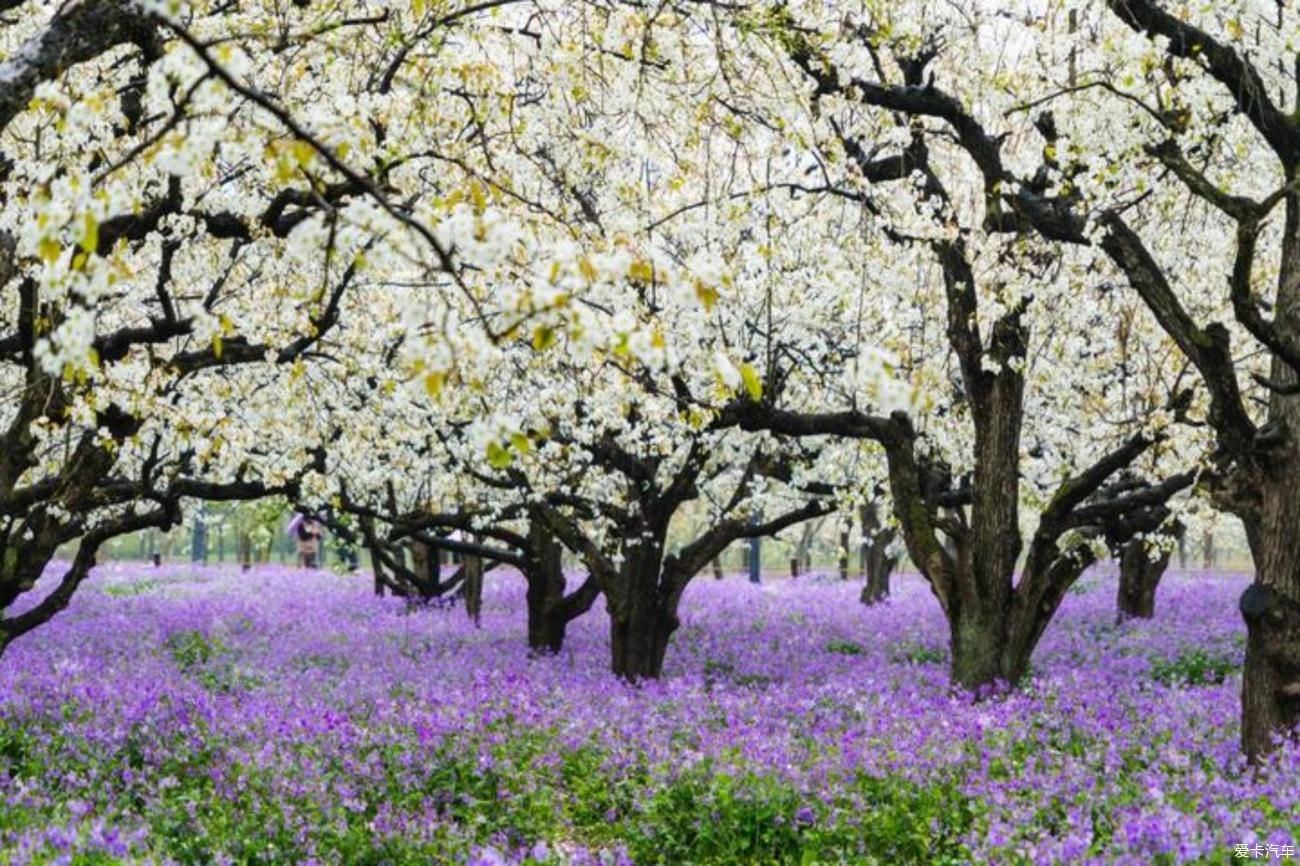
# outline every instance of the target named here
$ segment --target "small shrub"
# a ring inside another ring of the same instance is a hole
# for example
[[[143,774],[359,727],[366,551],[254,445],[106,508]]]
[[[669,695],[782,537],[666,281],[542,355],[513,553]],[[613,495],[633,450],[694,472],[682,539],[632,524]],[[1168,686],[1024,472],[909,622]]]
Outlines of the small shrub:
[[[237,668],[226,645],[217,638],[207,636],[199,630],[192,629],[174,633],[167,638],[164,644],[177,668],[183,674],[193,678],[206,689],[213,692],[227,693],[254,688],[261,684],[261,679]]]
[[[710,659],[706,661],[702,667],[702,674],[707,684],[711,686],[726,681],[741,686],[762,688],[772,683],[774,678],[764,674],[739,672],[731,662]]]
[[[116,597],[129,597],[146,594],[154,591],[163,586],[163,581],[151,579],[102,586],[99,590],[104,594]]]
[[[854,656],[865,654],[866,650],[859,644],[855,642],[846,640],[832,640],[826,646],[826,651],[832,653]]]
[[[896,663],[907,664],[939,664],[946,661],[948,655],[941,649],[927,646],[914,644],[894,647],[890,655],[890,660]]]
[[[164,644],[177,667],[182,673],[188,673],[196,668],[208,663],[216,656],[224,652],[225,648],[219,640],[208,636],[195,628],[174,633],[167,638]]]
[[[738,674],[733,678],[733,682],[740,687],[765,688],[775,680],[771,677],[763,674],[751,673],[746,674]]]
[[[1158,659],[1152,662],[1151,673],[1153,679],[1167,685],[1187,684],[1192,685],[1221,684],[1240,667],[1232,658],[1200,648],[1186,650],[1173,659]]]

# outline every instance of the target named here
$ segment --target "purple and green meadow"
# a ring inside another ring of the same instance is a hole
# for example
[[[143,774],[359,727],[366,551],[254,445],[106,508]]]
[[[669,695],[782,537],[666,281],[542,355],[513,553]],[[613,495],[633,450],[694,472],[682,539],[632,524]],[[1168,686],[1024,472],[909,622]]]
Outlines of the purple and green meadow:
[[[421,864],[1226,863],[1238,844],[1293,846],[1300,836],[1300,748],[1287,744],[1260,770],[1246,768],[1237,743],[1243,630],[1235,601],[1249,578],[1235,575],[1169,575],[1160,590],[1155,621],[1115,624],[1113,576],[1086,574],[1043,640],[1024,690],[976,703],[948,689],[946,629],[937,604],[917,577],[897,577],[893,599],[869,609],[856,601],[860,586],[818,576],[752,586],[739,577],[691,584],[663,680],[632,687],[608,674],[607,623],[602,604],[574,623],[562,654],[530,659],[525,644],[522,580],[508,571],[489,574],[481,629],[458,609],[409,611],[403,601],[370,596],[368,579],[269,567],[243,574],[227,568],[103,566],[65,614],[12,646],[0,665],[0,863]]]

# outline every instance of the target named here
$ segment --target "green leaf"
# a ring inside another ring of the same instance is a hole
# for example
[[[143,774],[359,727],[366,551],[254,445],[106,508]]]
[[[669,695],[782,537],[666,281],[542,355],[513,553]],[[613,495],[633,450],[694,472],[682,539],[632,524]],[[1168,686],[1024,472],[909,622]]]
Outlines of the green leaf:
[[[762,380],[756,370],[748,363],[743,363],[740,367],[740,372],[743,384],[750,398],[755,401],[759,401],[762,398],[763,388]]]
[[[513,456],[509,449],[496,442],[490,442],[487,447],[486,452],[487,460],[490,466],[496,469],[504,469],[510,465],[513,460]]]
[[[99,244],[99,224],[95,216],[89,212],[83,214],[83,232],[80,246],[85,252],[93,254],[97,251]]]
[[[549,326],[539,326],[534,330],[532,338],[532,344],[535,350],[540,351],[544,351],[554,345],[557,339],[555,329]]]

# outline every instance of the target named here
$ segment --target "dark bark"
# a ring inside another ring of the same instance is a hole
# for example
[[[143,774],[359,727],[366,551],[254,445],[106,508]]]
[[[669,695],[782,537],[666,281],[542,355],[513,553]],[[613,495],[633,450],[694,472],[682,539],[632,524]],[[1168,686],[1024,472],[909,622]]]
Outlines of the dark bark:
[[[1241,610],[1247,629],[1246,659],[1243,674],[1243,704],[1242,737],[1243,750],[1253,758],[1272,750],[1278,737],[1296,737],[1300,723],[1300,449],[1293,438],[1287,445],[1288,457],[1273,466],[1272,477],[1260,484],[1260,506],[1257,519],[1244,521],[1256,567],[1255,582],[1242,597]],[[1280,411],[1300,423],[1300,409],[1293,404]]]
[[[465,556],[461,567],[464,572],[464,579],[462,590],[467,615],[474,624],[476,628],[480,626],[481,618],[484,575],[484,562],[479,556]]]
[[[126,0],[97,0],[93,2],[64,3],[45,28],[16,49],[9,61],[5,84],[0,90],[0,130],[4,129],[19,113],[27,108],[38,84],[58,77],[71,67],[91,60],[127,42],[150,47],[156,40],[156,24],[133,3]],[[150,53],[157,53],[151,46]]]
[[[110,539],[152,527],[169,529],[180,517],[174,506],[138,513],[131,513],[101,522],[94,528],[81,534],[73,560],[52,590],[37,603],[22,613],[11,616],[0,616],[0,658],[12,642],[44,624],[67,607],[75,593],[95,565],[99,549]],[[41,550],[34,556],[26,550],[17,552],[7,543],[0,546],[0,606],[0,613],[15,598],[33,587],[52,560],[57,549]],[[38,534],[33,541],[39,545],[42,537]]]
[[[966,690],[978,693],[989,689],[1001,683],[1017,684],[1027,664],[1028,652],[1020,653],[1011,652],[1007,639],[1007,613],[991,604],[959,609],[950,624],[951,677],[954,684]]]
[[[1240,609],[1248,630],[1245,664],[1243,674],[1243,746],[1249,756],[1257,756],[1272,750],[1277,737],[1295,737],[1300,723],[1300,606],[1292,597],[1279,592],[1259,578],[1274,578],[1276,574],[1265,574],[1262,569],[1256,580],[1241,596]]]
[[[631,681],[661,677],[669,639],[679,624],[676,612],[676,598],[662,592],[660,582],[663,560],[663,540],[657,539],[628,549],[619,571],[619,593],[610,595],[611,645],[611,669],[614,674]]]
[[[1156,589],[1169,564],[1171,557],[1171,551],[1159,551],[1154,560],[1144,541],[1135,538],[1124,546],[1119,559],[1119,576],[1117,602],[1118,616],[1121,620],[1128,618],[1150,619],[1154,617]]]
[[[839,558],[838,563],[839,577],[841,581],[847,581],[849,577],[850,547],[850,529],[848,525],[844,525],[841,529],[839,536]]]
[[[205,516],[205,509],[201,508],[195,518],[192,529],[191,544],[191,562],[207,564],[209,557],[208,531]]]
[[[1253,505],[1238,512],[1243,520],[1256,568],[1255,584],[1242,596],[1241,609],[1248,633],[1243,680],[1242,744],[1245,751],[1252,759],[1273,749],[1277,739],[1300,737],[1300,611],[1300,364],[1286,352],[1274,351],[1270,376],[1273,386],[1267,423],[1256,436],[1255,473],[1246,475],[1244,460],[1235,471],[1243,476],[1236,488],[1254,491]],[[1270,328],[1292,342],[1300,340],[1300,198],[1293,192],[1286,198],[1286,215],[1275,319]],[[1288,165],[1288,179],[1296,178],[1296,165]],[[1207,548],[1214,537],[1207,535]]]
[[[428,604],[458,590],[463,594],[463,586],[472,575],[465,563],[446,579],[442,579],[436,550],[429,539],[411,536],[395,540],[390,536],[381,535],[372,516],[363,514],[359,520],[360,531],[366,547],[370,554],[376,594],[383,595],[386,591],[417,604]]]
[[[431,514],[422,507],[409,514],[395,515],[396,503],[390,500],[388,515],[372,510],[344,497],[343,509],[358,519],[362,534],[378,565],[375,578],[396,593],[429,601],[456,589],[472,620],[481,614],[481,574],[503,564],[516,567],[526,581],[527,635],[530,652],[541,655],[561,651],[569,623],[589,611],[603,591],[599,575],[592,573],[575,590],[566,594],[567,582],[563,569],[563,544],[551,528],[546,508],[522,507],[504,516],[506,520],[527,519],[527,534],[520,534],[503,523],[482,525],[481,516],[465,512]],[[410,575],[382,571],[383,563],[393,564],[384,547],[409,545],[416,554],[416,567]],[[444,554],[458,560],[460,567],[446,580],[435,577]],[[390,525],[387,535],[381,535],[375,527],[379,519]],[[469,533],[473,540],[455,540],[453,532]]]
[[[530,650],[536,653],[558,653],[562,648],[568,620],[560,616],[566,585],[562,567],[562,546],[542,521],[534,521],[530,526],[529,538],[531,546],[530,566],[524,572],[527,581],[528,641]]]
[[[567,580],[562,567],[563,546],[541,518],[530,520],[528,553],[523,571],[527,583],[528,639],[530,650],[536,654],[555,654],[562,649],[568,624],[589,611],[601,593],[600,579],[590,573],[576,591],[566,595]]]
[[[423,542],[416,540],[411,540],[408,545],[410,553],[410,569],[417,579],[419,587],[434,587],[440,582],[440,555]],[[398,562],[402,561],[399,555]]]
[[[764,522],[733,516],[721,518],[674,554],[665,553],[668,526],[680,505],[697,495],[693,481],[704,462],[702,451],[698,463],[690,460],[666,488],[641,492],[639,512],[620,514],[625,539],[620,550],[622,558],[618,565],[583,532],[578,522],[552,507],[538,508],[537,514],[568,548],[580,556],[605,593],[611,628],[611,669],[616,675],[631,681],[660,677],[670,638],[678,626],[678,605],[688,583],[735,541],[775,535],[782,529],[830,512],[831,504],[815,500]],[[743,488],[733,494],[732,508],[744,498]]]

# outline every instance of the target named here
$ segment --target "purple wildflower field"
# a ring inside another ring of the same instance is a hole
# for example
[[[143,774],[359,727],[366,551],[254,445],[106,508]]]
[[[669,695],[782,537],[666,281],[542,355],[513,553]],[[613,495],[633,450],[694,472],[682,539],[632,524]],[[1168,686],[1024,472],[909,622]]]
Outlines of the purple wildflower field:
[[[890,601],[868,609],[856,601],[859,585],[816,576],[752,586],[739,577],[692,583],[662,681],[632,687],[608,674],[607,623],[601,604],[574,625],[559,657],[530,658],[525,648],[523,582],[508,570],[489,574],[482,627],[476,630],[459,609],[409,612],[402,601],[372,597],[365,578],[266,566],[255,570],[125,564],[102,566],[67,612],[12,647],[0,667],[0,863],[537,863],[720,862],[1224,863],[1239,844],[1294,845],[1300,830],[1300,749],[1285,745],[1258,774],[1247,770],[1237,749],[1242,625],[1234,605],[1247,576],[1171,573],[1160,588],[1155,621],[1115,624],[1113,576],[1087,573],[1045,636],[1025,690],[979,703],[949,693],[945,626],[936,603],[916,576],[898,577]]]

